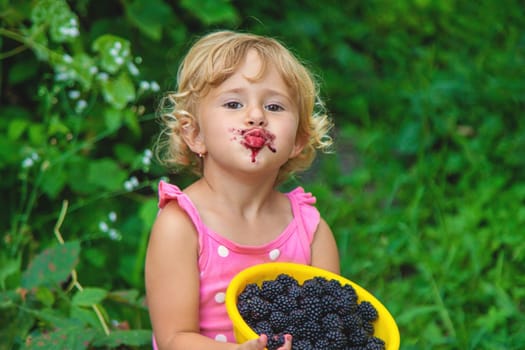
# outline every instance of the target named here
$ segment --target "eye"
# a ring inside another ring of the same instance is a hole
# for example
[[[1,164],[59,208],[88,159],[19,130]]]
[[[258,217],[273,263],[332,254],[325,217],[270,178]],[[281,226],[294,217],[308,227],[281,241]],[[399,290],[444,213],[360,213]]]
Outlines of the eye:
[[[284,109],[281,105],[277,104],[270,104],[265,107],[268,111],[275,112],[284,111]]]
[[[238,109],[242,108],[242,104],[236,101],[230,101],[223,104],[224,107],[230,109]]]

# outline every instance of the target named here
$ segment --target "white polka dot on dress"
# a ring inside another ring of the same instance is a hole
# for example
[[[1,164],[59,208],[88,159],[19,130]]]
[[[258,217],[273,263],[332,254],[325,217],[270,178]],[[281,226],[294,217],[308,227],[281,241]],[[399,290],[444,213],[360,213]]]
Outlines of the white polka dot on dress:
[[[275,261],[280,255],[280,250],[278,249],[273,249],[269,254],[269,258],[273,261]]]
[[[218,251],[217,251],[219,256],[223,257],[223,258],[228,256],[229,254],[229,250],[225,246],[221,245],[218,247]]]
[[[218,303],[224,303],[225,301],[225,294],[224,292],[220,292],[215,295],[215,301]]]
[[[221,342],[227,342],[227,337],[223,334],[219,334],[215,336],[215,340]]]

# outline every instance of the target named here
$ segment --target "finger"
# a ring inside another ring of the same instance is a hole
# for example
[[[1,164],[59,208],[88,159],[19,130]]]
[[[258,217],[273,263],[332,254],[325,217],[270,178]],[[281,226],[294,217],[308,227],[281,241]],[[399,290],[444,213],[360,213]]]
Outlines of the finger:
[[[281,347],[277,350],[291,350],[292,348],[292,335],[288,334],[287,333],[284,337],[285,341],[282,347]]]
[[[256,341],[256,350],[264,350],[267,344],[267,336],[264,334],[263,334],[259,336],[259,337]]]

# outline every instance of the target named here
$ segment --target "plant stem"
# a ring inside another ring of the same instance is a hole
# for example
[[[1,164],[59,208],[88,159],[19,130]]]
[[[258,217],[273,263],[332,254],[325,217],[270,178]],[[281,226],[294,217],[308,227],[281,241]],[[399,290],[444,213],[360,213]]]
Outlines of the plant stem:
[[[62,207],[60,212],[59,217],[54,228],[54,233],[56,238],[60,244],[64,244],[64,240],[62,235],[60,232],[60,228],[65,218],[67,212],[68,204],[68,200],[63,200]],[[106,335],[110,334],[109,328],[105,321],[103,316],[99,309],[98,305],[94,304],[91,306],[95,313]],[[75,288],[80,291],[83,291],[83,287],[78,280],[78,275],[75,268],[71,271],[72,281],[70,286]]]

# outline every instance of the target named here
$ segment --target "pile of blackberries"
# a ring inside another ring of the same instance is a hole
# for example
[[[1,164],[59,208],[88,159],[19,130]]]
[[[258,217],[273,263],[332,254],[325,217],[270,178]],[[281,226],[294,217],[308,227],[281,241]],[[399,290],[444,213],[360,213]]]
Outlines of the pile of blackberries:
[[[237,306],[241,315],[248,325],[258,334],[266,334],[269,340],[267,346],[268,350],[275,350],[284,344],[284,334],[289,334],[293,335],[292,350],[385,350],[385,345],[384,341],[374,336],[373,322],[377,319],[378,315],[377,311],[371,303],[367,301],[358,302],[358,298],[354,289],[351,285],[343,284],[336,280],[329,280],[323,277],[314,277],[305,281],[301,286],[296,279],[287,274],[282,273],[273,280],[262,281],[261,287],[254,283],[247,284],[237,299]]]

